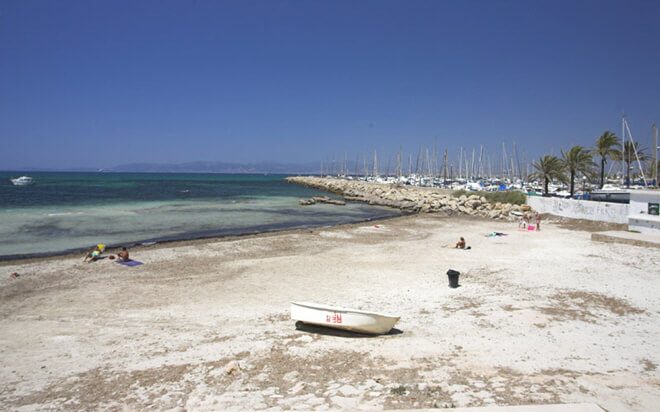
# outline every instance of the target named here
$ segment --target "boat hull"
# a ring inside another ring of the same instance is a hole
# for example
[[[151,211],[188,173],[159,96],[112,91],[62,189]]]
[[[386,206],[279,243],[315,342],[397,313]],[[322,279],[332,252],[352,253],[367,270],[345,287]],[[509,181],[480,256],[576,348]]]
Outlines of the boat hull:
[[[593,190],[589,196],[590,200],[597,201],[609,202],[618,203],[630,203],[630,192],[626,190]]]
[[[291,315],[292,319],[307,324],[329,327],[367,334],[384,334],[389,332],[400,318],[400,317],[387,314],[373,312],[369,312],[346,308],[336,307],[306,302],[291,302]]]
[[[11,178],[10,180],[13,185],[21,186],[34,184],[35,182],[33,178],[26,176],[22,176],[18,178]]]

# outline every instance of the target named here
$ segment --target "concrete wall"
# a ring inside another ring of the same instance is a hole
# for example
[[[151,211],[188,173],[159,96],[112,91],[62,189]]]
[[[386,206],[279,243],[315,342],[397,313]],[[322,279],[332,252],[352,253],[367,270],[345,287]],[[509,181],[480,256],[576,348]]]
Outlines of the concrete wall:
[[[549,213],[553,215],[570,218],[628,224],[629,204],[590,201],[550,197],[528,196],[526,203],[535,210],[541,213]]]
[[[630,196],[629,223],[629,229],[645,233],[656,233],[660,234],[660,216],[649,214],[649,203],[654,204],[660,204],[660,191],[642,190],[632,190]]]

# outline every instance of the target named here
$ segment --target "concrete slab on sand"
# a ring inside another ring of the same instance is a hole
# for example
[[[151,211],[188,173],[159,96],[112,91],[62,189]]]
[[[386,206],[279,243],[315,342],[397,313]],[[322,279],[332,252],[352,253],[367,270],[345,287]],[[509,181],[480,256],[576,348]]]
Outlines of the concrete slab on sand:
[[[543,412],[604,412],[604,409],[593,403],[574,403],[572,404],[556,404],[534,405],[500,406],[472,407],[467,407],[451,408],[452,411],[459,412]],[[417,409],[413,410],[397,410],[397,412],[425,412],[438,411],[438,409]]]
[[[605,232],[599,232],[591,234],[591,240],[609,243],[619,243],[637,246],[660,248],[660,235],[622,231],[609,231]]]

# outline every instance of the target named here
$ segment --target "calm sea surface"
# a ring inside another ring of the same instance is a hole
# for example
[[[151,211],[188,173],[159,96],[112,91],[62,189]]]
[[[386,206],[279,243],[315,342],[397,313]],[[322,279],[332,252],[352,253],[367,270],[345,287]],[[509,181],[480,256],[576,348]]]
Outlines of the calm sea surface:
[[[19,255],[55,254],[89,247],[98,243],[129,246],[140,243],[254,233],[286,229],[315,227],[362,221],[401,215],[398,210],[350,202],[345,207],[329,205],[298,206],[298,199],[327,193],[283,182],[284,175],[172,174],[92,173],[36,172],[0,172],[0,258],[10,258]],[[13,186],[8,178],[29,175],[36,179],[36,184],[28,186]]]

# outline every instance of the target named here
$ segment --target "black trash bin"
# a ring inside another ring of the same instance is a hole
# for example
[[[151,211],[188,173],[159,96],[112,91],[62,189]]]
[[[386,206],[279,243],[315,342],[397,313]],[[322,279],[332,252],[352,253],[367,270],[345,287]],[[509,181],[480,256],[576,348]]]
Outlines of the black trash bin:
[[[450,269],[447,272],[448,277],[449,281],[449,287],[451,288],[455,288],[459,287],[458,281],[460,273],[460,272]]]

